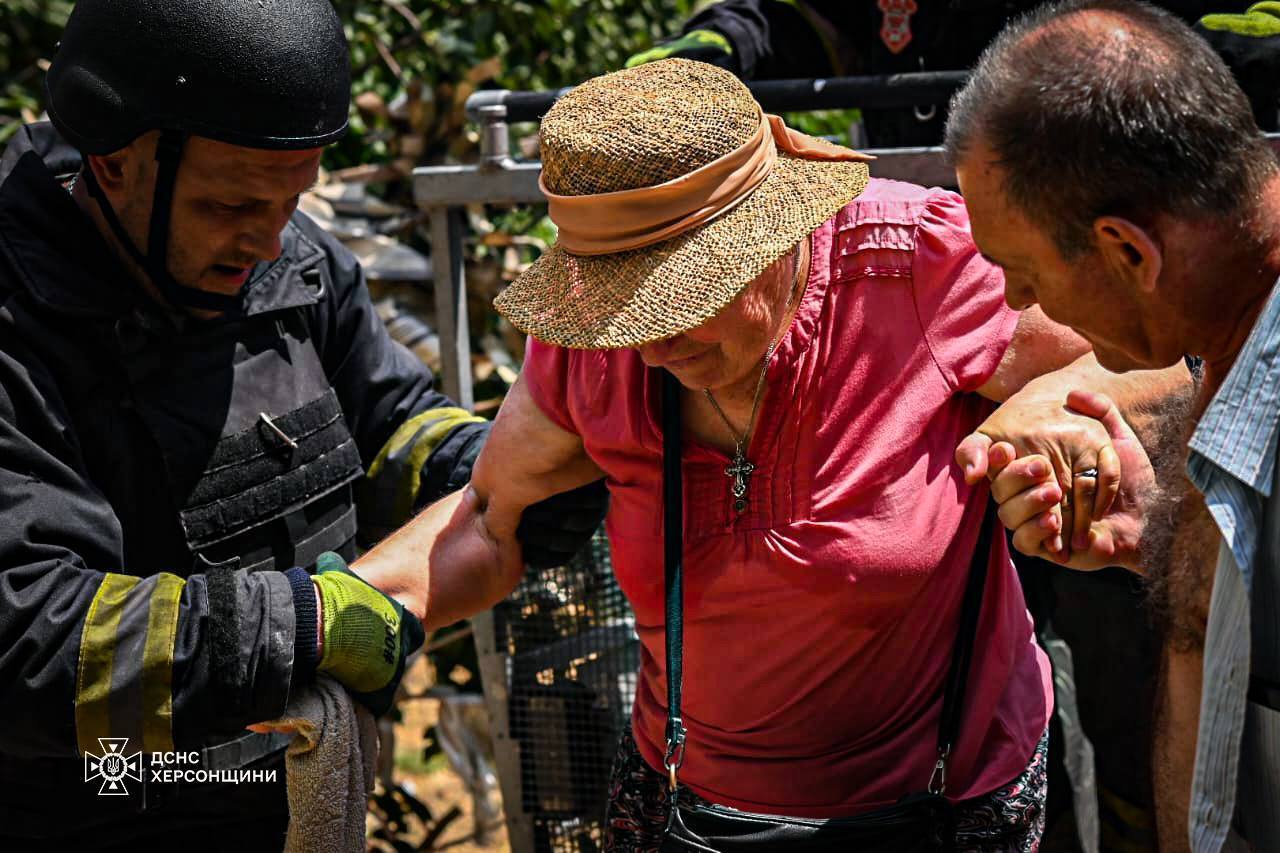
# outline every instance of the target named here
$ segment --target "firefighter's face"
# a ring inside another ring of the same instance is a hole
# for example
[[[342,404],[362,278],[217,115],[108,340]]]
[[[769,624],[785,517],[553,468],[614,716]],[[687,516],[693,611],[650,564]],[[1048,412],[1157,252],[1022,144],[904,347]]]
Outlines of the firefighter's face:
[[[317,178],[322,149],[271,151],[246,148],[192,136],[184,148],[174,190],[167,261],[170,274],[181,284],[221,294],[234,294],[242,288],[255,264],[275,259],[281,251],[281,234],[300,197]],[[155,146],[158,133],[147,134],[120,152],[97,159],[99,179],[136,246],[146,254],[156,172]]]
[[[1164,367],[1177,362],[1183,356],[1166,291],[1173,277],[1157,240],[1133,223],[1114,217],[1100,217],[1094,224],[1092,246],[1067,260],[1048,231],[1028,218],[1004,193],[1003,171],[994,152],[979,143],[957,162],[957,178],[970,215],[973,240],[984,257],[1004,271],[1006,302],[1017,311],[1038,303],[1048,317],[1072,328],[1091,343],[1099,362],[1112,371]]]

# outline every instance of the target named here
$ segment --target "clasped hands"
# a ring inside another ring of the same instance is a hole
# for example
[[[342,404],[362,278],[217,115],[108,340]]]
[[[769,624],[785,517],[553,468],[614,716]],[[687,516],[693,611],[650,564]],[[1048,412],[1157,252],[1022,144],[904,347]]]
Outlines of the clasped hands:
[[[1034,387],[1034,382],[1007,400],[978,429],[959,444],[955,457],[970,485],[987,476],[1002,524],[1013,532],[1013,546],[1021,552],[1076,569],[1091,570],[1116,565],[1141,573],[1140,550],[1146,506],[1156,488],[1152,464],[1138,439],[1110,398],[1098,393],[1075,390],[1063,397],[1060,390]]]

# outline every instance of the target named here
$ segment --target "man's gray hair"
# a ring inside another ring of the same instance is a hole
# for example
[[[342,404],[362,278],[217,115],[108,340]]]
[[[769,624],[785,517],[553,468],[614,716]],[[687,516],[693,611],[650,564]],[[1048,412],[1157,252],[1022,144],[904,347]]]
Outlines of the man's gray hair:
[[[1245,217],[1264,182],[1277,170],[1276,160],[1256,124],[1247,99],[1220,58],[1207,43],[1173,15],[1144,3],[1121,0],[1080,0],[1043,6],[1011,24],[985,51],[967,83],[951,100],[945,145],[953,162],[961,161],[975,144],[988,145],[1005,174],[1005,191],[1010,201],[1051,234],[1068,259],[1092,245],[1092,223],[1101,215],[1120,215],[1142,223],[1161,213],[1184,217]]]

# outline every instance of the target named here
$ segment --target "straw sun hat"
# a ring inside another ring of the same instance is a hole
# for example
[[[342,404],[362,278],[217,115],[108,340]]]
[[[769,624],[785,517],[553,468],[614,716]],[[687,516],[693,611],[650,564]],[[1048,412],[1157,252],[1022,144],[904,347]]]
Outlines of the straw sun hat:
[[[583,349],[634,347],[692,329],[720,312],[754,279],[861,192],[869,181],[863,155],[787,130],[776,117],[766,117],[745,86],[729,72],[708,64],[673,58],[594,78],[573,89],[552,107],[541,124],[542,184],[559,240],[495,300],[495,308],[518,329],[548,343]]]

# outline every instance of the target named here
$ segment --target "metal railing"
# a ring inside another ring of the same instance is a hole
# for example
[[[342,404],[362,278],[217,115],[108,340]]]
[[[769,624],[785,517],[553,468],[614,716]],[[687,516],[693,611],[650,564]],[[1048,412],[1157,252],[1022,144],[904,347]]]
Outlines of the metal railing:
[[[887,108],[930,105],[947,100],[965,81],[968,71],[936,71],[883,75],[871,75],[822,79],[800,79],[755,81],[747,84],[753,96],[767,112],[788,112],[854,108]],[[539,120],[555,101],[570,89],[564,89],[535,92],[515,92],[507,90],[480,91],[470,96],[465,107],[472,121],[482,122],[482,110],[495,106],[505,107],[507,120],[514,122]]]

